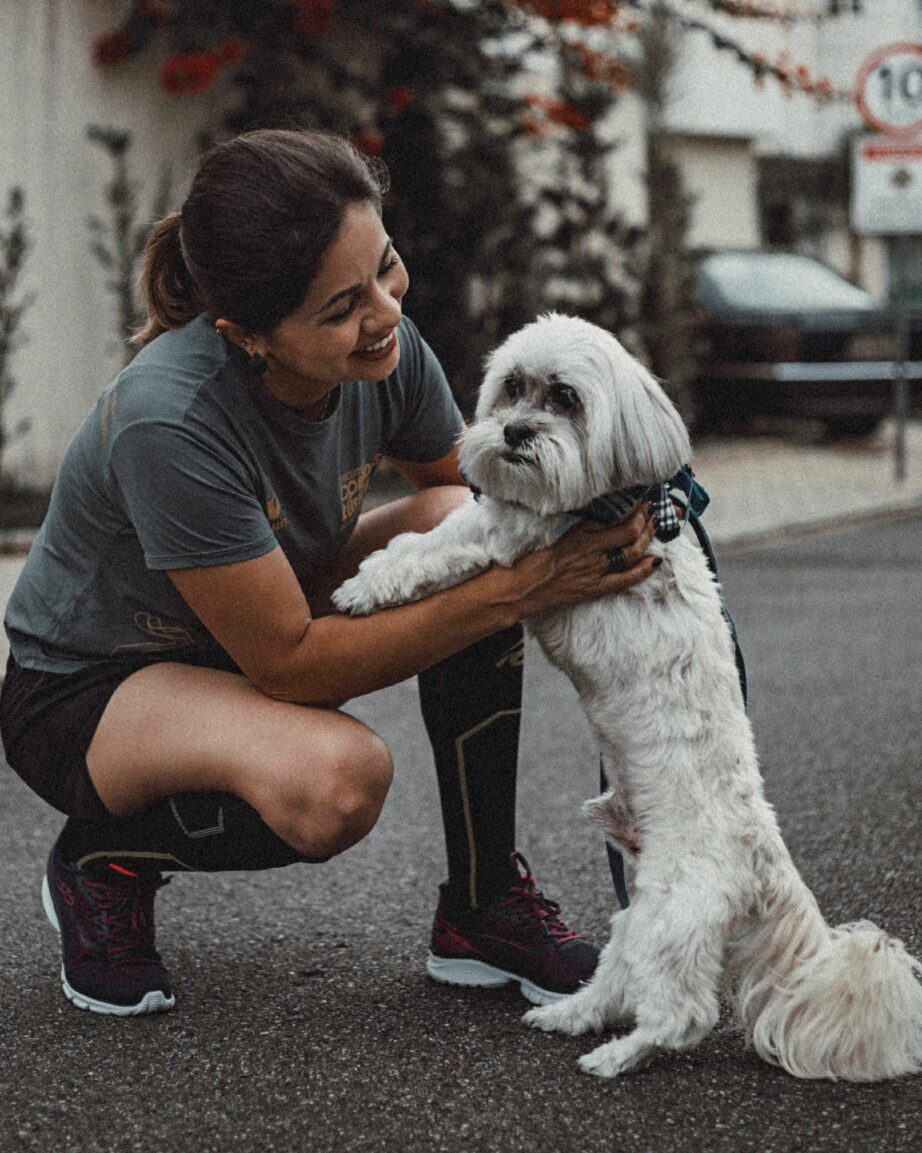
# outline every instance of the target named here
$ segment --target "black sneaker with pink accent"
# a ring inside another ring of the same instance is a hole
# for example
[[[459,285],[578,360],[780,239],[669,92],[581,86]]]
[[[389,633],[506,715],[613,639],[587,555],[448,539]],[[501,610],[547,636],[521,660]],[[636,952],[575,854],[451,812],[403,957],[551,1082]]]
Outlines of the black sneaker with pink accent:
[[[153,903],[156,891],[169,880],[156,875],[140,876],[120,867],[97,865],[81,870],[65,862],[56,844],[51,853],[42,887],[42,901],[48,919],[61,936],[63,960],[61,974],[63,992],[76,1007],[98,1013],[128,1016],[167,1011],[175,1004],[166,971],[155,948]]]
[[[446,902],[446,888],[444,884],[435,918],[427,964],[427,974],[438,982],[465,986],[496,987],[517,981],[524,996],[535,1004],[549,1004],[574,991],[594,974],[599,951],[567,926],[560,917],[560,906],[546,898],[538,887],[526,861],[519,853],[509,855],[516,875],[508,889],[485,908],[462,913],[449,912]]]

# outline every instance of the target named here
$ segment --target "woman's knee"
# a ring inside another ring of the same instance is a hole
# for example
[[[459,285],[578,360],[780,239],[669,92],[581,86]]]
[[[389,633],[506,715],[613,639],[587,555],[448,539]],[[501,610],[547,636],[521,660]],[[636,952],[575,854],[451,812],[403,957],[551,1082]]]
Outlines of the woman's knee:
[[[393,777],[393,761],[385,742],[370,730],[363,730],[325,756],[323,770],[310,772],[309,787],[298,787],[298,780],[303,774],[295,774],[294,788],[285,790],[275,818],[264,814],[264,819],[290,844],[305,856],[328,857],[341,853],[364,838],[377,823]]]
[[[368,733],[367,746],[361,759],[350,759],[341,763],[337,775],[338,785],[327,793],[325,809],[329,815],[330,839],[337,847],[330,848],[330,852],[341,852],[365,837],[376,824],[382,810],[393,779],[393,761],[388,747],[377,734]]]

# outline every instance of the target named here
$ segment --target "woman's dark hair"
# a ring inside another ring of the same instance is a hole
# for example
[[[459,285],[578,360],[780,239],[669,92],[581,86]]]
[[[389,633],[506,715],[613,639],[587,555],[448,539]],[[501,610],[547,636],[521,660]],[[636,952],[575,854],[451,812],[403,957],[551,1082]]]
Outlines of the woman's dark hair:
[[[341,136],[286,130],[260,130],[245,134],[212,149],[204,156],[182,209],[154,226],[145,249],[141,278],[148,309],[148,323],[133,340],[144,345],[165,331],[181,327],[203,311],[228,319],[256,333],[270,332],[303,301],[326,250],[337,234],[348,205],[368,200],[380,207],[386,187],[386,170],[366,158]]]

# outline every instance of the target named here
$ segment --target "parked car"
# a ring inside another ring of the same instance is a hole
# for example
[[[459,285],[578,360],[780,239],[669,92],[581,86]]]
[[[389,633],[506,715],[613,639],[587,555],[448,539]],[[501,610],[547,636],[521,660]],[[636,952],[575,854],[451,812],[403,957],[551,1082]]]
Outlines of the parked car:
[[[696,390],[700,427],[766,414],[818,419],[832,435],[865,435],[871,433],[892,407],[894,366],[898,342],[895,310],[877,306],[870,295],[813,258],[781,252],[723,251],[704,256],[699,266],[698,287],[706,346]],[[910,313],[909,372],[922,378],[922,311]]]

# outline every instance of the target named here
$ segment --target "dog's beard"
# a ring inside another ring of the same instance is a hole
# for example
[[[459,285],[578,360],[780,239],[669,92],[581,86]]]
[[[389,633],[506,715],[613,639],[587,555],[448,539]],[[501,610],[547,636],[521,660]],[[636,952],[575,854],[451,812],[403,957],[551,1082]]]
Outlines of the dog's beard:
[[[523,505],[545,516],[575,509],[608,489],[606,470],[593,466],[587,457],[584,431],[568,418],[555,418],[543,413],[539,421],[532,421],[536,434],[526,443],[512,450],[505,440],[504,429],[510,413],[506,410],[485,417],[466,431],[461,449],[461,466],[467,480],[488,495]]]

